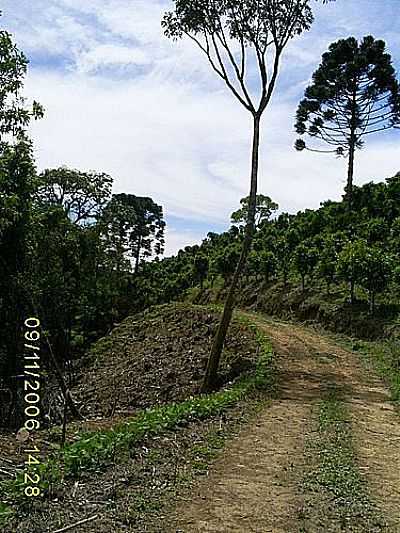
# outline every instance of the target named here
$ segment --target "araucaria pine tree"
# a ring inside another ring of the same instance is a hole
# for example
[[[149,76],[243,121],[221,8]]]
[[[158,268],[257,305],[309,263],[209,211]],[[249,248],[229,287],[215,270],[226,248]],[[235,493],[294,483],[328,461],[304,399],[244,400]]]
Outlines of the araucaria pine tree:
[[[400,89],[390,55],[386,51],[385,41],[375,39],[371,36],[366,36],[359,42],[353,37],[342,39],[330,45],[328,52],[323,54],[321,64],[313,75],[312,84],[305,90],[305,97],[299,104],[296,119],[296,130],[301,136],[308,135],[332,147],[332,149],[324,150],[317,147],[308,147],[303,138],[297,139],[295,147],[300,151],[306,148],[315,151],[333,152],[348,159],[348,170],[346,192],[348,210],[352,209],[353,180],[355,151],[362,148],[367,135],[387,130],[400,123]]]
[[[310,27],[313,17],[309,0],[174,0],[175,7],[173,11],[166,13],[162,23],[166,36],[176,40],[185,36],[192,40],[207,58],[212,69],[224,82],[234,96],[251,115],[253,128],[251,175],[247,216],[242,249],[230,287],[217,333],[215,337],[209,358],[202,390],[204,393],[215,386],[218,367],[226,335],[231,319],[234,306],[236,288],[250,251],[255,227],[256,202],[259,160],[260,126],[261,118],[271,99],[278,75],[280,63],[283,51],[291,39]],[[255,97],[249,85],[248,64],[256,64],[260,83],[260,93]]]

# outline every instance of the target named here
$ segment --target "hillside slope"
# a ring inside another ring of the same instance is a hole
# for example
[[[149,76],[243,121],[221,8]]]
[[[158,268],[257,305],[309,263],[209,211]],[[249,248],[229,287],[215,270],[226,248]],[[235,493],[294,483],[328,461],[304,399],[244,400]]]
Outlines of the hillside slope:
[[[212,340],[218,321],[218,313],[206,308],[184,304],[172,304],[150,308],[145,312],[126,319],[107,336],[96,343],[89,352],[86,365],[81,371],[81,378],[74,390],[75,395],[80,402],[85,415],[92,417],[130,414],[140,409],[173,401],[181,401],[197,393],[203,376]],[[243,372],[253,369],[257,356],[257,345],[250,331],[234,319],[226,344],[220,374],[220,386],[236,378]]]

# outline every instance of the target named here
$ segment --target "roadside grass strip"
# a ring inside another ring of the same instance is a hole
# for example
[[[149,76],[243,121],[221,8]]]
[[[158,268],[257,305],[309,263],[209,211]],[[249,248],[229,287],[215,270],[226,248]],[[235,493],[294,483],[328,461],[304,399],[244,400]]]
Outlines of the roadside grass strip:
[[[384,341],[358,341],[352,345],[352,349],[358,352],[366,364],[375,370],[383,379],[390,389],[392,401],[396,403],[400,406],[400,345],[399,341],[389,340]]]

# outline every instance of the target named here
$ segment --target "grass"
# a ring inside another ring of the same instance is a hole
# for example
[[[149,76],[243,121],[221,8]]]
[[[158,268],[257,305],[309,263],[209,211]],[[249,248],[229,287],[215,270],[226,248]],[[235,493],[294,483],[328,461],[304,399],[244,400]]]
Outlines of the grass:
[[[359,353],[366,364],[374,369],[383,379],[390,389],[392,400],[400,406],[400,347],[398,341],[389,340],[383,341],[359,341],[353,342],[351,348]]]
[[[308,491],[318,493],[323,492],[330,502],[318,520],[327,519],[329,524],[333,521],[339,522],[341,528],[351,531],[381,531],[385,526],[369,497],[365,484],[356,465],[356,459],[352,439],[351,429],[345,404],[338,398],[336,389],[333,385],[329,390],[327,396],[320,403],[318,415],[318,429],[317,434],[309,444],[309,451],[317,466],[306,475],[305,486]]]
[[[133,418],[110,429],[82,434],[77,441],[66,445],[64,449],[60,450],[36,470],[42,478],[41,487],[43,495],[51,494],[52,488],[67,478],[78,478],[84,474],[99,471],[113,464],[117,458],[126,454],[146,438],[164,434],[169,431],[174,431],[196,420],[204,420],[220,415],[253,392],[269,388],[273,382],[273,352],[269,341],[247,317],[238,314],[240,321],[254,332],[259,350],[258,362],[254,374],[243,376],[229,388],[207,395],[191,398],[180,403],[173,403],[142,411]],[[12,512],[11,504],[22,504],[25,500],[23,492],[24,486],[22,476],[15,480],[4,482],[0,486],[6,502],[0,510],[0,516]],[[210,459],[206,453],[199,462]]]
[[[4,526],[12,516],[14,513],[13,509],[8,505],[4,503],[0,502],[0,527]]]

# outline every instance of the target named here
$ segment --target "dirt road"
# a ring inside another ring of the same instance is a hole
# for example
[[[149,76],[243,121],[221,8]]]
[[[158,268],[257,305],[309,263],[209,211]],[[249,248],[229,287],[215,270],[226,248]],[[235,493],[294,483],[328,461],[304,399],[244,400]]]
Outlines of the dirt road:
[[[194,491],[192,502],[178,502],[173,532],[195,533],[200,532],[243,533],[290,532],[381,531],[400,532],[400,420],[389,400],[389,394],[378,378],[372,375],[363,368],[357,356],[337,346],[334,342],[310,329],[290,324],[269,321],[251,316],[270,338],[277,356],[279,380],[277,398],[227,446],[223,455],[212,467],[208,476]],[[386,525],[371,526],[371,522],[364,522],[362,517],[348,524],[325,518],[336,514],[332,509],[337,503],[319,492],[307,495],[303,484],[310,457],[306,452],[306,443],[311,441],[316,430],[316,412],[318,404],[332,385],[336,387],[347,409],[355,453],[356,467],[365,483],[367,492]]]

